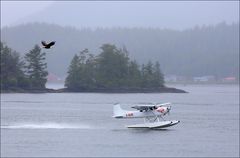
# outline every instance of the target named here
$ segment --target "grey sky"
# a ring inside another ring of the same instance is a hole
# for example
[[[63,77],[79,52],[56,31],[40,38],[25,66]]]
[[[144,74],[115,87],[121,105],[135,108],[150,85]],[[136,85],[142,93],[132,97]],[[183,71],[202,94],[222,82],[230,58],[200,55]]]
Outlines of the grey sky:
[[[1,27],[4,26],[13,24],[20,19],[24,18],[38,12],[42,10],[53,3],[53,1],[1,1]]]
[[[168,2],[164,1],[94,1],[60,1],[56,2],[50,1],[1,1],[1,27],[6,26],[30,22],[44,22],[79,27],[154,27],[178,29],[183,29],[195,26],[196,25],[213,25],[223,21],[228,23],[239,22],[239,1],[204,1],[200,2],[194,1],[172,1]]]

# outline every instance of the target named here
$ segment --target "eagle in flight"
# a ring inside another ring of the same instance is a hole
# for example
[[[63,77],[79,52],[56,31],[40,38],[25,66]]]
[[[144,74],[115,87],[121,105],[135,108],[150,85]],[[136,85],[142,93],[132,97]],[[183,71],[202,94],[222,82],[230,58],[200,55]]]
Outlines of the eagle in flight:
[[[43,41],[41,42],[44,48],[47,49],[51,49],[49,48],[55,44],[55,41],[49,42],[51,43],[45,43],[47,42]]]

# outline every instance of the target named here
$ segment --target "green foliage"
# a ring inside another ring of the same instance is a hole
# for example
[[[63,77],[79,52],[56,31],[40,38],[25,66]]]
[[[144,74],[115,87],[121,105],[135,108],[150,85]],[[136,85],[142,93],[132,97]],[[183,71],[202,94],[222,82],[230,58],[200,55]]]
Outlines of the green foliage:
[[[1,80],[1,89],[11,89],[17,87],[23,88],[24,87],[28,86],[27,78],[26,77],[22,69],[24,64],[23,63],[20,59],[19,54],[1,42],[1,72],[0,76]]]
[[[19,53],[16,52],[1,42],[1,88],[2,90],[17,89],[41,89],[45,88],[45,85],[47,81],[46,76],[49,74],[46,70],[46,63],[44,63],[45,57],[46,54],[41,52],[41,48],[37,45],[25,55],[25,61],[20,59]]]
[[[97,76],[98,86],[107,88],[118,87],[125,84],[127,78],[128,72],[128,58],[127,54],[123,52],[123,51],[116,48],[116,46],[108,44],[104,44],[101,48],[102,51],[98,57],[96,58],[97,62]]]
[[[155,88],[164,86],[164,79],[160,69],[160,65],[157,61],[154,66],[150,60],[146,67],[145,66],[140,70],[138,63],[135,61],[130,61],[128,56],[128,52],[126,48],[119,49],[114,45],[109,44],[105,44],[100,47],[101,51],[99,55],[95,57],[89,53],[87,49],[81,51],[79,55],[75,55],[70,64],[67,77],[65,82],[65,86],[73,90],[85,90],[101,88],[105,88],[109,89],[114,88]]]
[[[73,58],[69,67],[68,74],[69,74],[66,79],[65,82],[65,86],[71,89],[75,89],[73,88],[77,87],[78,83],[79,80],[78,80],[79,62],[79,58],[76,54]]]
[[[85,89],[94,88],[96,83],[95,77],[94,79],[96,73],[95,66],[95,60],[93,55],[88,53],[90,52],[88,50],[87,48],[79,53],[79,55],[75,55],[71,62],[70,67],[69,65],[68,75],[65,82],[65,86],[69,88],[74,90],[81,89]]]
[[[42,53],[41,50],[41,48],[37,45],[35,45],[33,49],[29,51],[30,52],[25,55],[26,64],[25,69],[26,67],[26,73],[28,77],[30,84],[30,88],[36,88],[38,89],[45,88],[45,85],[47,81],[47,78],[48,72],[46,71],[47,65],[48,64],[44,63],[46,53]]]
[[[164,76],[162,72],[161,71],[159,62],[157,61],[154,66],[153,71],[154,69],[154,78],[153,82],[155,85],[153,86],[158,86],[163,87],[165,82],[164,80]]]
[[[141,71],[137,62],[135,61],[130,61],[128,69],[128,78],[127,80],[128,86],[135,87],[133,88],[141,87],[142,78],[141,73]]]

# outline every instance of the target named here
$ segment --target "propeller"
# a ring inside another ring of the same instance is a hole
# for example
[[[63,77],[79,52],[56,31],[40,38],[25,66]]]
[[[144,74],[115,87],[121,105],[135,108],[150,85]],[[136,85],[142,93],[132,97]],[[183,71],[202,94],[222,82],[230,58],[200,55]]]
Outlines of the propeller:
[[[168,115],[170,115],[171,106],[169,106],[168,105],[167,110]]]

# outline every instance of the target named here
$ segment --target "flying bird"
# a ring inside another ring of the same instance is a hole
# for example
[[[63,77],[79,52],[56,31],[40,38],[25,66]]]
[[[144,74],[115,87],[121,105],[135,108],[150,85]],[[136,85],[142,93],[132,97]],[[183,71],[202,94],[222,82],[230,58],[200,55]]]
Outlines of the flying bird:
[[[55,44],[55,41],[49,42],[51,43],[45,43],[47,42],[43,41],[41,42],[44,48],[47,49],[51,49],[49,48]]]

